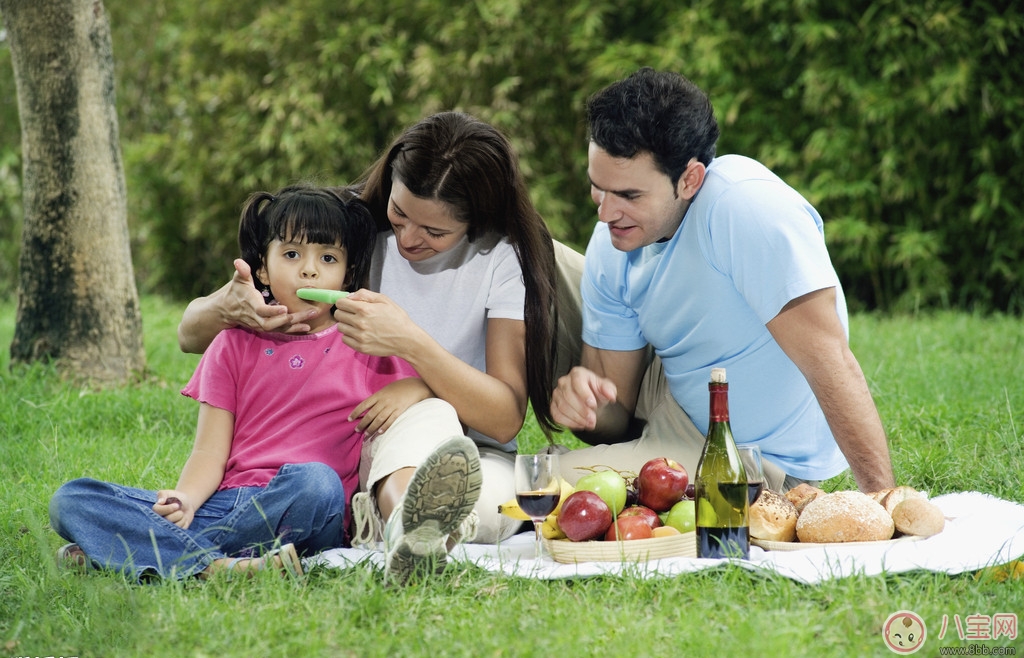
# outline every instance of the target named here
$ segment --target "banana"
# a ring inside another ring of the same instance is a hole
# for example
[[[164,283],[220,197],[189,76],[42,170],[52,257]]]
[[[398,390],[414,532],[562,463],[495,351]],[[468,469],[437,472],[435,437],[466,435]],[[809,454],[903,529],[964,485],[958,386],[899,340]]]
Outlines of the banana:
[[[553,513],[556,517],[560,512],[563,504],[567,497],[572,494],[575,490],[574,486],[569,483],[564,479],[560,479],[560,498],[558,504]]]
[[[516,520],[529,521],[530,517],[522,510],[515,498],[514,498],[498,506],[498,512]]]
[[[542,536],[548,539],[566,539],[566,534],[561,529],[557,521],[557,514],[550,514],[544,521],[541,528]]]
[[[516,520],[529,521],[530,517],[522,510],[515,497],[498,506],[498,512]],[[574,487],[565,480],[561,478],[560,483],[560,498],[557,506],[551,516],[556,516],[561,510],[562,504],[569,495],[575,491]]]

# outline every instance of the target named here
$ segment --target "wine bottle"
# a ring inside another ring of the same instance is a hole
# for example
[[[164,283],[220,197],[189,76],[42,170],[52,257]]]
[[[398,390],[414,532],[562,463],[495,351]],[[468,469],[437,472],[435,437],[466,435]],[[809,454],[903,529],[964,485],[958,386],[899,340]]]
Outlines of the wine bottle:
[[[712,368],[709,385],[710,401],[710,416],[705,445],[696,471],[695,490],[698,556],[708,558],[725,558],[730,557],[749,558],[749,509],[746,474],[731,431],[728,402],[728,387],[725,368]]]

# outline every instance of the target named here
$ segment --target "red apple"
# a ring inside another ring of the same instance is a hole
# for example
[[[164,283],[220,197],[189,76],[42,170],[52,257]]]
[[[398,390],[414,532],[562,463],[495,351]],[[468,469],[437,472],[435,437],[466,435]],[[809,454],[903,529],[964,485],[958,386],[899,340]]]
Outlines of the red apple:
[[[557,518],[558,525],[571,541],[585,541],[597,538],[603,535],[612,522],[612,514],[610,509],[603,499],[593,491],[576,491],[567,497],[563,503],[561,511]]]
[[[640,505],[633,505],[620,512],[617,518],[619,519],[630,516],[638,516],[645,519],[652,529],[663,525],[662,521],[657,512],[647,507]]]
[[[643,539],[650,538],[654,535],[652,529],[648,521],[642,516],[634,515],[632,516],[620,516],[607,530],[604,537],[606,541]]]
[[[650,508],[657,512],[663,512],[668,510],[677,502],[684,498],[688,482],[688,474],[684,467],[676,461],[669,458],[661,457],[652,459],[645,463],[637,477],[638,500],[640,504]]]

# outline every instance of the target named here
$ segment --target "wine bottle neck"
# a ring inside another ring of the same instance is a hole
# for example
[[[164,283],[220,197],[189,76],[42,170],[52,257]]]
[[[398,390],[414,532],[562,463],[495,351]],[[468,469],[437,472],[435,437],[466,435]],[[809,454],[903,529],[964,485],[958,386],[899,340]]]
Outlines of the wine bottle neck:
[[[709,383],[710,399],[710,422],[729,422],[728,389],[728,384]]]

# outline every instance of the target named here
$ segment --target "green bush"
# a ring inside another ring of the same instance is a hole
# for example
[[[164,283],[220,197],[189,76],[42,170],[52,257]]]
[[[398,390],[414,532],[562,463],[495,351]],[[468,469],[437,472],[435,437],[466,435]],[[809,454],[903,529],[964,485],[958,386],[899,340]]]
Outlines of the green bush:
[[[558,237],[582,249],[596,220],[587,186],[584,103],[588,94],[642,65],[678,70],[709,91],[723,126],[719,153],[740,153],[760,159],[806,195],[821,210],[834,260],[853,308],[898,311],[933,306],[1019,313],[1024,307],[1024,193],[1019,182],[1024,179],[1024,71],[1009,58],[1021,50],[1024,19],[1020,3],[935,0],[920,3],[745,0],[737,3],[645,1],[631,2],[482,0],[474,3],[298,0],[259,5],[216,0],[142,3],[109,0],[119,78],[119,107],[136,263],[141,289],[187,298],[211,290],[228,278],[239,206],[249,192],[307,179],[338,183],[354,179],[402,127],[433,111],[461,108],[491,122],[509,134],[521,156],[535,201]],[[10,106],[0,105],[5,120],[0,139],[10,140]],[[0,71],[0,91],[12,87],[6,65]]]

